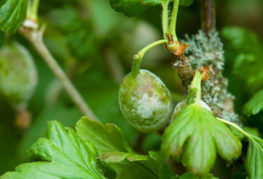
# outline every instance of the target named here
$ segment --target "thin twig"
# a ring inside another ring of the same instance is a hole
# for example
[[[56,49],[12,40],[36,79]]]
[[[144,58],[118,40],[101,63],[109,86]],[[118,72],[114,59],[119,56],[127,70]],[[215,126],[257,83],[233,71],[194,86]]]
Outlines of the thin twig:
[[[190,63],[189,59],[184,55],[177,56],[173,54],[170,54],[174,56],[175,62],[173,63],[173,67],[178,75],[182,81],[183,84],[186,88],[191,83],[193,76],[193,72],[194,72]]]
[[[40,30],[35,29],[31,29],[24,27],[23,26],[20,30],[21,34],[29,40],[39,53],[57,78],[60,82],[78,108],[79,108],[83,115],[84,115],[94,120],[98,120],[97,118],[88,105],[84,100],[80,94],[61,68],[55,59],[51,54],[45,45],[43,41],[43,37],[44,27]]]
[[[201,24],[203,31],[207,34],[211,33],[210,32],[215,30],[216,24],[216,13],[215,6],[216,0],[201,0]]]

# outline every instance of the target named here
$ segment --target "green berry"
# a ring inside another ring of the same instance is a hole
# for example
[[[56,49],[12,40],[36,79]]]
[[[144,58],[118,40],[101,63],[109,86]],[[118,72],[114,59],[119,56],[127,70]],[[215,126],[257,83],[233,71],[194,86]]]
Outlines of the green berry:
[[[188,106],[186,105],[188,105],[186,100],[184,100],[180,102],[176,104],[176,105],[173,112],[173,116],[175,116],[175,115],[186,107]],[[211,108],[207,105],[204,101],[200,100],[200,106],[208,110],[208,111],[212,112]]]
[[[13,42],[5,45],[0,50],[0,92],[8,101],[12,106],[16,108],[21,107],[25,107],[28,101],[31,97],[35,89],[37,82],[37,71],[31,55],[23,46],[18,43]]]
[[[171,110],[170,93],[165,85],[157,76],[150,72],[146,70],[140,70],[136,76],[132,72],[126,76],[120,88],[119,99],[120,107],[125,117],[133,127],[142,132],[149,132],[157,130],[164,126],[168,122]]]

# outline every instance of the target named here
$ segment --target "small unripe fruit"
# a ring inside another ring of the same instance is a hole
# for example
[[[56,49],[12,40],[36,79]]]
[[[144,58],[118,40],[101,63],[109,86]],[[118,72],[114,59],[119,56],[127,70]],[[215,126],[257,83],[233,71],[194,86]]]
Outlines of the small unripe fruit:
[[[31,56],[27,50],[21,45],[17,43],[11,43],[7,44],[0,49],[0,92],[8,101],[14,108],[18,108],[25,107],[28,101],[31,97],[35,89],[37,82],[37,73],[35,65]]]
[[[120,88],[119,99],[120,107],[125,117],[133,127],[142,132],[149,132],[157,130],[164,126],[168,122],[171,110],[170,93],[165,85],[157,76],[150,72],[146,70],[140,70],[137,76],[131,73],[126,76]]]
[[[188,106],[186,105],[188,105],[186,100],[184,100],[178,103],[177,104],[174,109],[173,116],[182,110],[186,107]],[[213,111],[211,109],[204,101],[200,100],[200,106],[206,109],[211,112]]]

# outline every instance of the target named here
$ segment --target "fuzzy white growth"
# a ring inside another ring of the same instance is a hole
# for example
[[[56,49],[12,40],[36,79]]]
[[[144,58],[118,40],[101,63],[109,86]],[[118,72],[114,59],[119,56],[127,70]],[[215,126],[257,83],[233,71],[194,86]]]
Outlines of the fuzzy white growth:
[[[189,35],[186,35],[186,40],[185,38],[184,43],[188,44],[190,48],[187,48],[185,52],[189,59],[192,66],[198,68],[205,66],[207,64],[215,64],[218,69],[222,70],[224,65],[224,55],[223,44],[220,39],[219,36],[218,32],[211,32],[207,37],[205,33],[204,32],[200,30],[197,35],[193,35],[190,39]],[[215,63],[214,59],[218,59]]]
[[[158,111],[166,108],[166,104],[165,106],[164,103],[158,100],[159,98],[156,96],[149,96],[146,92],[138,101],[137,110],[141,117],[142,116],[144,118],[150,118],[153,114],[154,111]]]
[[[120,96],[119,101],[122,112],[127,120],[138,130],[142,132],[149,132],[160,129],[163,126],[168,122],[171,110],[170,94],[164,83],[155,75],[150,72],[146,70],[140,70],[140,74],[138,75],[136,79],[131,78],[130,74],[125,78],[120,89]]]

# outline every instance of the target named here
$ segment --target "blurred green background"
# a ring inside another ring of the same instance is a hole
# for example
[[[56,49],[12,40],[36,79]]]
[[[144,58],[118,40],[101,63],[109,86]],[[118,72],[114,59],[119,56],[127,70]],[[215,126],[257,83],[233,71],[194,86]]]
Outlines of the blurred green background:
[[[40,0],[40,23],[47,24],[44,40],[51,52],[72,80],[92,109],[101,121],[115,123],[123,130],[131,145],[137,147],[140,136],[125,120],[120,111],[118,101],[118,93],[119,85],[124,75],[130,71],[133,55],[147,44],[161,38],[161,7],[152,7],[138,17],[127,17],[120,13],[114,11],[107,0]],[[257,128],[263,133],[263,114],[261,113],[256,116],[249,118],[242,115],[242,107],[255,92],[263,87],[263,78],[256,80],[257,85],[246,83],[247,77],[238,72],[249,66],[238,58],[237,55],[250,53],[255,56],[255,70],[263,67],[263,0],[217,0],[217,27],[225,43],[226,57],[225,75],[229,78],[229,89],[236,97],[235,103],[236,110],[245,124]],[[68,126],[74,126],[75,122],[82,116],[41,58],[28,42],[19,35],[12,37],[28,48],[34,58],[39,73],[39,83],[29,106],[33,118],[31,126],[24,131],[14,126],[14,112],[5,99],[0,96],[0,174],[12,169],[20,163],[29,160],[26,154],[28,148],[46,129],[48,120],[58,120]],[[148,69],[158,75],[169,88],[172,93],[174,104],[184,98],[184,90],[178,77],[172,68],[172,59],[164,48],[160,46],[149,52],[143,61],[142,67]],[[200,2],[196,0],[190,7],[181,7],[179,11],[177,30],[179,38],[184,38],[185,34],[196,34],[200,27]],[[160,142],[160,137],[156,134],[148,134],[140,145],[141,153],[150,149],[158,149]],[[236,26],[248,29],[245,34],[238,34],[241,29],[229,28],[229,26]],[[0,47],[4,45],[5,35],[1,31],[0,36],[1,41]]]

